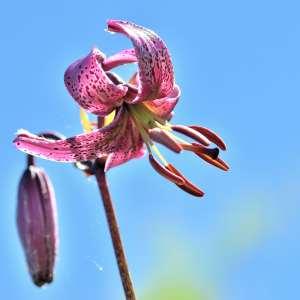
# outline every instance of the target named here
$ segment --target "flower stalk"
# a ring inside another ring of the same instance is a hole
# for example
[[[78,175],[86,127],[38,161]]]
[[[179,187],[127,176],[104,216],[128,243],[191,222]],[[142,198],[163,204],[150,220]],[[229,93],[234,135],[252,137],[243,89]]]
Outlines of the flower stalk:
[[[112,200],[110,194],[108,186],[104,169],[105,165],[103,161],[97,160],[94,165],[94,172],[97,182],[102,199],[108,225],[116,259],[123,287],[124,292],[127,300],[136,300],[133,284],[129,272],[128,265],[123,246],[120,233],[118,224]]]

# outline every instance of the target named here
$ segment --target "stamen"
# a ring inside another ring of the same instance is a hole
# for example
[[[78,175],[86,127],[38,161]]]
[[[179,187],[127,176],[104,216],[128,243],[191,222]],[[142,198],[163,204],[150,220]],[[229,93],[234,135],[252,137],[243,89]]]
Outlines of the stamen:
[[[195,153],[202,153],[207,155],[214,159],[215,159],[218,157],[219,153],[219,149],[217,148],[208,148],[199,144],[193,143],[189,144],[181,144],[182,148],[185,150],[191,151]]]
[[[189,137],[206,146],[210,145],[210,141],[203,135],[197,131],[193,129],[183,125],[172,125],[171,128],[175,131],[185,135]]]
[[[156,121],[161,124],[164,125],[166,124],[166,120],[160,117],[159,117],[149,109],[146,105],[147,104],[138,104],[136,106],[139,112],[145,115],[152,120]]]
[[[150,143],[151,145],[151,140],[147,132],[143,127],[141,124],[139,117],[137,113],[133,107],[134,106],[129,106],[129,110],[133,118],[134,122],[138,129],[142,137],[142,138],[147,146],[149,151]]]
[[[152,140],[161,144],[165,146],[171,150],[177,153],[180,153],[183,148],[181,146],[169,133],[159,128],[149,129],[149,135]]]
[[[177,176],[174,172],[170,171],[167,167],[165,167],[162,165],[156,160],[155,159],[152,154],[149,154],[149,161],[152,167],[161,175],[172,182],[180,186],[184,184],[185,184],[185,180],[179,176]]]
[[[196,125],[192,126],[188,126],[191,128],[202,134],[206,137],[212,142],[217,145],[220,149],[225,150],[226,150],[226,145],[224,142],[216,133],[209,129],[201,126],[197,126]]]
[[[172,127],[171,129],[171,124],[167,122],[166,122],[163,124],[157,121],[155,121],[155,125],[163,130],[165,130],[169,132],[171,135]],[[174,137],[176,136],[174,135],[173,135]]]
[[[141,105],[131,105],[129,106],[128,106],[131,113],[136,121],[136,123],[139,123],[141,127],[143,127],[147,130],[151,128],[155,127],[155,120],[150,116],[143,111],[139,109],[139,106]]]
[[[184,179],[184,184],[182,185],[177,185],[178,187],[192,195],[197,196],[195,197],[200,197],[204,196],[204,192],[201,190],[187,179],[186,178],[183,174],[178,171],[173,165],[169,164],[166,167],[166,168],[178,176]]]
[[[154,151],[163,164],[165,165],[169,164],[167,162],[152,141],[147,130],[143,127],[145,120],[146,119],[141,118],[139,114],[133,106],[129,106],[129,109],[132,115],[134,121],[148,149],[150,155],[151,154],[153,150]]]
[[[138,113],[135,110],[131,105],[129,108],[132,115],[134,121],[142,137],[142,138],[146,145],[149,153],[152,157],[152,152],[153,150],[164,165],[165,165],[169,164],[167,162],[152,141],[148,133],[142,125],[141,125]]]
[[[153,150],[163,164],[166,166],[168,165],[168,162],[166,160],[155,145],[154,146],[153,142],[151,142],[151,149],[152,151]],[[150,152],[151,154],[152,152],[150,150]]]
[[[185,140],[175,135],[172,131],[168,131],[168,134],[174,139],[178,142],[179,142],[181,146],[186,145],[190,145],[190,143],[185,141]],[[171,127],[170,128],[169,126],[170,130],[172,130]],[[167,128],[166,130],[168,130]]]
[[[207,148],[199,144],[193,143],[189,144],[185,143],[181,143],[182,149],[194,152],[197,156],[201,158],[210,164],[211,164],[225,171],[229,171],[229,167],[228,164],[218,157],[219,153],[219,149],[217,148]]]
[[[229,170],[229,166],[221,159],[218,157],[215,159],[214,159],[208,155],[205,154],[200,152],[195,152],[195,154],[210,164],[211,164],[225,171],[227,171]]]

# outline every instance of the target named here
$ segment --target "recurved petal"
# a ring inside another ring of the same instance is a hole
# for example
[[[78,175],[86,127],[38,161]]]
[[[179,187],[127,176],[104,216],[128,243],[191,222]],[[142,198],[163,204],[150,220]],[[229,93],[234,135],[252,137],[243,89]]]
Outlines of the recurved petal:
[[[137,62],[137,58],[135,54],[135,50],[133,49],[125,49],[103,60],[102,65],[104,70],[107,71],[111,70],[111,69],[124,64]]]
[[[152,31],[143,27],[137,25],[133,23],[119,20],[108,20],[108,31],[116,32],[124,34],[130,38],[134,46],[136,56],[138,60],[140,85],[137,96],[131,101],[134,103],[141,101],[158,99],[159,98],[163,98],[167,96],[172,92],[174,85],[174,76],[172,62],[167,47],[160,37]]]
[[[105,57],[98,49],[94,48],[87,56],[76,61],[68,67],[64,76],[65,84],[70,94],[78,103],[81,107],[90,112],[99,115],[104,116],[111,112],[114,108],[122,103],[122,97],[126,95],[127,87],[121,84],[115,84],[103,69],[102,64]]]
[[[150,101],[145,101],[144,104],[156,115],[164,119],[171,119],[172,115],[172,111],[173,111],[178,101],[181,94],[180,88],[176,85],[175,85],[171,94],[164,98],[162,98]]]
[[[87,133],[78,135],[67,139],[55,141],[39,137],[26,131],[20,131],[14,141],[17,148],[22,151],[49,160],[64,162],[68,162],[87,161],[102,157],[108,157],[107,170],[111,167],[115,166],[142,155],[143,143],[139,134],[126,110],[120,109],[114,121],[109,125],[100,129]]]

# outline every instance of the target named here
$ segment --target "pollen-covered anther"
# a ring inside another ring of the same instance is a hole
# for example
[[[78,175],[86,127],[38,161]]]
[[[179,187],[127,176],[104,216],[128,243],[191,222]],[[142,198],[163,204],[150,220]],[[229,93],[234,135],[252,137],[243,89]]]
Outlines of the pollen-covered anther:
[[[205,146],[206,146],[210,145],[210,141],[204,135],[190,127],[182,125],[172,125],[171,128],[175,131],[185,135],[186,136],[193,139],[198,142]]]
[[[174,172],[169,169],[168,168],[169,165],[167,166],[166,167],[161,164],[154,158],[152,154],[149,154],[149,161],[152,167],[161,175],[170,181],[180,186],[185,184],[185,180],[180,176],[176,175]]]
[[[200,153],[210,156],[213,159],[217,159],[219,154],[219,149],[217,148],[208,148],[202,145],[195,143],[189,143],[191,144],[185,143],[187,144],[182,143],[181,145],[184,150],[192,151],[193,152],[197,154]]]
[[[226,149],[226,145],[224,142],[216,133],[209,129],[205,127],[194,125],[192,126],[190,126],[188,127],[200,133],[206,137],[209,140],[220,148],[220,149],[225,151]]]
[[[190,194],[197,197],[202,197],[204,196],[204,192],[201,190],[187,179],[184,175],[177,170],[173,165],[169,164],[167,165],[167,169],[183,179],[184,179],[184,183],[183,185],[179,185],[177,184],[178,187]]]
[[[186,143],[182,143],[181,145],[184,150],[190,151],[194,152],[197,156],[201,158],[208,163],[217,167],[222,170],[226,171],[230,170],[228,164],[218,157],[219,153],[219,149],[217,148],[208,148],[196,143],[189,143],[191,144]]]
[[[200,152],[194,152],[195,154],[210,164],[215,166],[222,170],[227,171],[229,170],[229,165],[220,158],[219,157],[215,158],[215,159],[208,155]]]
[[[182,147],[176,140],[175,138],[174,138],[167,132],[166,131],[159,128],[154,128],[149,130],[149,135],[152,140],[163,145],[176,153],[180,153],[183,148]]]

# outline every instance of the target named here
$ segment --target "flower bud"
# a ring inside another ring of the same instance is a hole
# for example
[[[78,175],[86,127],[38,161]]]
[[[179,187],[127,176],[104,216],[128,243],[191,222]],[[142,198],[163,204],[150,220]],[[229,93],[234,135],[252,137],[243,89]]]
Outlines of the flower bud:
[[[34,165],[32,156],[28,156],[28,166],[22,176],[19,184],[17,212],[17,224],[20,237],[25,253],[28,266],[33,282],[38,286],[42,286],[43,284],[52,282],[53,278],[53,271],[57,249],[58,240],[57,227],[57,222],[56,203],[54,191],[51,183],[45,172],[40,168]]]

